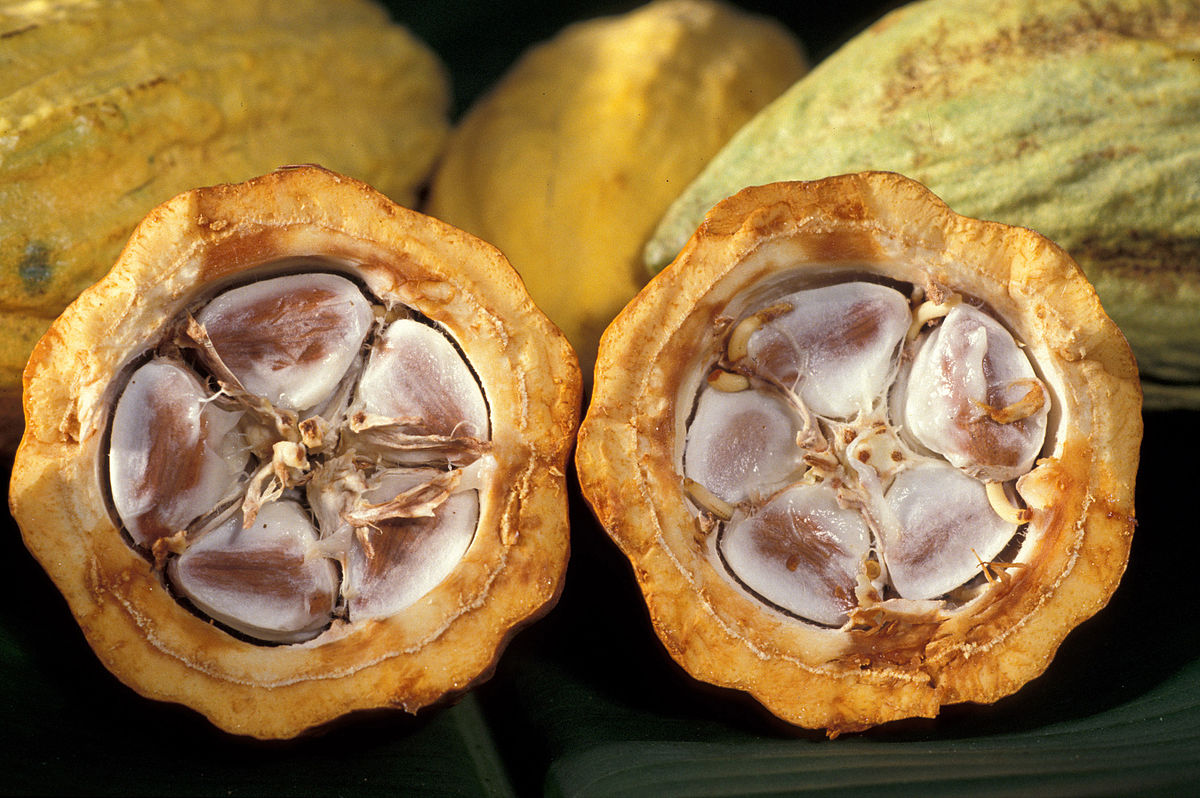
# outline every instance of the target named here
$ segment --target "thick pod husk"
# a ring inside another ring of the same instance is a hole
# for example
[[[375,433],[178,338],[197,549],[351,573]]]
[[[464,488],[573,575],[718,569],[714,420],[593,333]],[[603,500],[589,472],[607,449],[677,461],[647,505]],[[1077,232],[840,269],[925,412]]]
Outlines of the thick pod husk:
[[[365,0],[221,3],[204,0],[165,3],[136,0],[74,2],[9,4],[0,11],[0,324],[0,414],[10,448],[20,430],[20,375],[34,344],[65,305],[109,269],[135,225],[157,204],[195,186],[242,180],[288,164],[317,163],[372,184],[396,201],[411,207],[448,135],[449,85],[441,62],[426,46],[388,19],[382,7]]]
[[[780,183],[745,190],[716,206],[675,261],[649,284],[604,333],[592,399],[580,433],[576,461],[583,492],[611,537],[631,561],[658,635],[672,657],[697,679],[746,691],[787,722],[838,734],[905,717],[934,716],[945,703],[996,701],[1044,671],[1067,633],[1106,604],[1124,571],[1134,526],[1134,485],[1141,434],[1138,377],[1130,349],[1075,263],[1064,251],[1032,231],[960,217],[920,185],[893,173],[864,173],[812,182]],[[1036,466],[1016,484],[1032,514],[1017,558],[1022,562],[963,605],[911,605],[892,614],[883,603],[841,628],[818,626],[769,607],[736,584],[705,548],[706,529],[680,474],[684,439],[697,390],[747,301],[769,304],[773,285],[839,279],[839,274],[935,287],[983,301],[1023,344],[1052,397],[1051,426]]]
[[[485,678],[514,630],[547,610],[559,596],[569,551],[564,470],[579,412],[580,382],[576,361],[564,338],[532,304],[515,273],[497,249],[444,223],[398,206],[363,184],[313,166],[281,170],[245,183],[193,190],[158,207],[140,225],[112,271],[73,302],[36,346],[25,375],[26,430],[13,467],[9,504],[27,545],[60,590],[97,655],[114,674],[144,696],[189,705],[229,732],[266,738],[288,737],[352,711],[392,706],[412,712]],[[491,474],[479,488],[479,522],[469,549],[447,578],[399,615],[358,621],[337,620],[316,638],[298,644],[268,645],[245,641],[182,606],[165,586],[152,560],[129,545],[115,519],[105,476],[110,414],[125,366],[162,340],[166,325],[222,286],[293,267],[299,259],[319,258],[325,270],[345,273],[390,306],[413,308],[448,332],[474,370],[489,407]]]
[[[665,216],[646,254],[654,271],[673,258],[711,205],[743,187],[781,180],[808,180],[867,169],[896,171],[923,182],[962,214],[1033,228],[1067,249],[1095,286],[1107,311],[1128,338],[1139,361],[1148,407],[1200,407],[1200,59],[1200,6],[1191,0],[1118,0],[1098,4],[1076,0],[924,0],[892,12],[838,50],[737,134]]]
[[[712,0],[658,0],[627,14],[579,22],[527,52],[488,95],[475,104],[454,132],[432,183],[428,212],[497,245],[519,270],[535,301],[568,336],[589,378],[601,331],[646,281],[639,253],[671,201],[742,124],[803,74],[807,65],[798,41],[781,25]]]

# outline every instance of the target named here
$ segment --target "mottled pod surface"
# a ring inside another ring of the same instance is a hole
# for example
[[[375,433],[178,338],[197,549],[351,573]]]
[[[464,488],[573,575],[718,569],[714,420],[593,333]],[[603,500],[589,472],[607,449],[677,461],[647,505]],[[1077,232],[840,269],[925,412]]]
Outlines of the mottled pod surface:
[[[1185,0],[921,0],[891,12],[838,49],[737,133],[668,211],[646,252],[655,270],[671,260],[714,204],[744,187],[784,180],[809,180],[865,170],[895,171],[919,180],[961,214],[1035,229],[1067,250],[1085,272],[1138,358],[1147,408],[1200,407],[1200,3]]]
[[[860,173],[810,182],[784,182],[744,190],[714,207],[678,257],[627,306],[602,339],[593,398],[581,429],[576,460],[583,492],[607,531],[631,562],[656,630],[669,653],[699,680],[748,691],[781,719],[836,734],[907,717],[932,717],[947,703],[996,701],[1044,671],[1067,633],[1106,604],[1126,566],[1134,523],[1134,486],[1141,435],[1141,395],[1134,357],[1078,266],[1062,249],[1030,230],[958,216],[920,184],[894,173]]]
[[[569,550],[564,468],[579,415],[580,376],[568,342],[530,301],[513,269],[494,247],[441,222],[397,205],[364,184],[318,167],[294,167],[235,184],[192,190],[156,208],[139,226],[111,272],[72,303],[38,343],[25,374],[26,429],[14,463],[9,503],[28,547],[60,589],[96,654],[114,674],[143,695],[188,705],[228,732],[265,738],[289,737],[356,710],[393,706],[413,712],[486,678],[512,632],[550,608],[560,592]]]

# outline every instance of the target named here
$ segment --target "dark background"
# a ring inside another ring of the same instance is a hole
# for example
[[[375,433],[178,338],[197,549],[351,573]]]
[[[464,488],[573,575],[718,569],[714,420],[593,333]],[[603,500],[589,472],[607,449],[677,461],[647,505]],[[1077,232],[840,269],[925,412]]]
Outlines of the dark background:
[[[629,568],[573,493],[573,558],[562,600],[546,618],[517,635],[490,680],[453,705],[410,716],[389,712],[359,718],[297,741],[266,743],[225,736],[189,709],[143,700],[99,666],[58,593],[26,551],[11,517],[0,518],[0,558],[5,574],[0,619],[0,791],[11,794],[190,795],[763,795],[815,793],[833,795],[1086,795],[1195,793],[1200,773],[1200,625],[1196,624],[1195,516],[1185,512],[1189,455],[1200,445],[1200,413],[1148,412],[1137,493],[1139,524],[1126,577],[1108,608],[1070,635],[1048,672],[1014,696],[987,707],[950,707],[937,720],[904,722],[835,741],[781,725],[745,697],[695,684],[666,657],[653,635]],[[630,10],[638,3],[394,1],[393,15],[429,43],[451,68],[457,114],[497,80],[525,49],[579,18]],[[797,32],[814,63],[897,3],[741,3],[742,7],[776,16]]]

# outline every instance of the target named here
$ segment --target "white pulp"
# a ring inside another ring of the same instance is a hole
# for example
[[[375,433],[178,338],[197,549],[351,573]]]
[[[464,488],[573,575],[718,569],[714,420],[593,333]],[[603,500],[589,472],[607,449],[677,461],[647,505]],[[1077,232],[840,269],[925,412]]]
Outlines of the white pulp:
[[[334,563],[316,552],[317,531],[301,506],[294,501],[278,501],[264,506],[250,526],[243,528],[242,515],[236,514],[224,524],[202,534],[172,563],[173,585],[206,615],[261,639],[287,643],[308,638],[328,624],[338,595],[338,572]]]
[[[1030,470],[1044,442],[1048,412],[1046,402],[1031,417],[1004,425],[989,419],[986,407],[1001,409],[1022,400],[1037,380],[1031,365],[1009,332],[996,321],[976,308],[961,304],[951,309],[940,326],[931,332],[917,350],[907,381],[906,401],[902,402],[904,427],[925,447],[945,457],[952,465],[993,480],[1010,480]]]
[[[932,460],[916,464],[897,475],[886,494],[886,502],[896,523],[882,525],[880,547],[893,585],[902,597],[914,599],[932,599],[963,584],[979,573],[981,563],[994,559],[1011,539],[1017,528],[1000,517],[991,507],[983,484],[948,464]]]
[[[718,522],[714,551],[733,579],[764,601],[789,614],[831,627],[846,624],[861,601],[937,600],[977,578],[1010,546],[1019,527],[993,509],[984,482],[1009,482],[1030,470],[1045,441],[1049,400],[1023,351],[1002,323],[967,303],[954,304],[929,332],[910,341],[909,330],[919,325],[904,292],[876,283],[850,282],[792,292],[744,317],[751,325],[744,352],[733,347],[716,366],[740,373],[745,390],[726,393],[705,383],[697,397],[682,456],[683,475],[725,503],[723,509],[694,505]],[[730,341],[738,337],[740,321],[731,326]]]
[[[258,641],[292,643],[316,637],[335,619],[381,618],[404,611],[452,574],[473,542],[487,469],[472,467],[490,458],[488,405],[475,376],[447,335],[431,325],[402,316],[383,327],[375,322],[389,313],[374,306],[352,281],[330,273],[284,275],[232,288],[211,299],[180,336],[182,355],[173,350],[136,370],[116,402],[111,429],[109,455],[110,487],[117,516],[136,547],[163,569],[171,586],[204,615]]]
[[[389,325],[372,351],[359,383],[358,395],[366,412],[396,419],[427,434],[447,435],[463,435],[481,438],[488,436],[487,406],[478,384],[468,367],[449,340],[429,326],[409,319],[400,319]]]
[[[354,587],[347,599],[352,617],[385,617],[393,615],[413,604],[448,576],[465,554],[473,539],[478,518],[478,496],[473,492],[459,492],[451,495],[427,516],[395,517],[371,527],[363,527],[355,537],[347,562],[347,583]],[[369,502],[383,502],[420,484],[420,474],[402,473],[387,476],[362,497]]]
[[[856,510],[839,508],[836,492],[829,487],[814,485],[795,485],[774,497],[749,518],[732,526],[723,536],[721,552],[728,565],[750,588],[774,604],[797,615],[828,625],[842,625],[854,603],[856,576],[870,548],[870,534],[864,518]]]
[[[198,378],[182,364],[168,359],[155,359],[138,368],[132,375],[114,410],[109,453],[109,474],[115,508],[126,530],[138,545],[149,548],[160,539],[184,530],[197,518],[215,509],[234,492],[248,457],[235,430],[240,414],[224,410],[207,401],[210,396]]]
[[[801,466],[795,440],[799,425],[792,411],[770,394],[749,390],[731,392],[708,390],[701,394],[689,431],[685,475],[703,485],[715,495],[729,503],[736,503],[749,497],[751,491],[761,494],[786,483]]]
[[[205,328],[218,355],[247,391],[267,399],[274,406],[295,411],[313,410],[333,393],[354,361],[372,325],[373,315],[369,302],[353,282],[334,274],[314,273],[273,278],[230,289],[214,298],[197,316],[197,321]]]
[[[895,354],[910,325],[911,317],[906,299],[894,289],[877,284],[854,282],[798,291],[779,299],[793,310],[766,323],[749,337],[748,356],[755,371],[794,393],[815,413],[832,418],[847,418],[869,409],[885,387],[895,369]]]

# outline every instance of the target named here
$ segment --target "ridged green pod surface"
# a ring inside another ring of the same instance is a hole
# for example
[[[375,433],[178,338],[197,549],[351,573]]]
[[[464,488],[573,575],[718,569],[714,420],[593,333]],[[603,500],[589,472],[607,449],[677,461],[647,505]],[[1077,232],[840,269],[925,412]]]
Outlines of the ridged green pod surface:
[[[412,204],[448,134],[449,86],[442,63],[428,47],[390,20],[382,7],[367,0],[220,3],[209,0],[95,2],[91,0],[7,3],[0,10],[0,416],[7,446],[20,431],[20,375],[33,345],[68,302],[110,268],[136,223],[157,203],[194,186],[237,181],[292,163],[317,163],[372,184],[401,204]]]
[[[661,222],[644,255],[653,272],[671,260],[714,204],[745,186],[876,169],[899,172],[922,182],[962,214],[1032,228],[1065,247],[1082,267],[1137,355],[1148,407],[1200,407],[1200,5],[1192,0],[998,0],[923,0],[894,11],[844,45],[743,128],[680,197]]]

